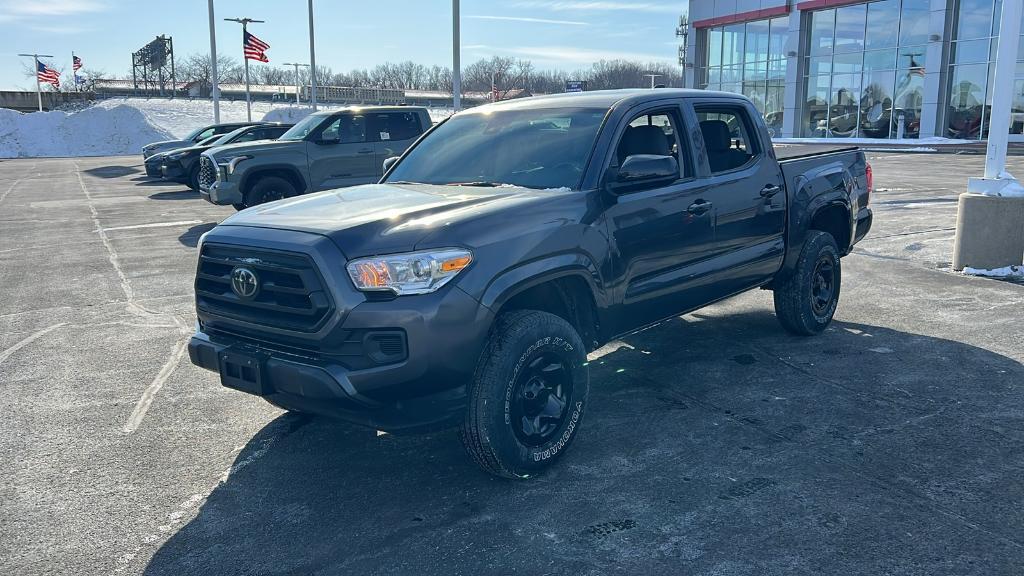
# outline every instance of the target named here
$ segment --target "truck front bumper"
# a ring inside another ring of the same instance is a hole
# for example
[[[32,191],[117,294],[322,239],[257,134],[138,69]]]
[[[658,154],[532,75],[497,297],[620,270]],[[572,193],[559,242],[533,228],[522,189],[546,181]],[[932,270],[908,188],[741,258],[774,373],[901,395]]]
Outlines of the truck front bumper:
[[[214,204],[221,205],[234,205],[243,203],[243,195],[236,183],[227,181],[217,180],[207,189],[201,189],[200,194],[206,200]]]
[[[160,167],[160,175],[165,179],[182,182],[186,179],[187,175],[180,161],[165,161]]]

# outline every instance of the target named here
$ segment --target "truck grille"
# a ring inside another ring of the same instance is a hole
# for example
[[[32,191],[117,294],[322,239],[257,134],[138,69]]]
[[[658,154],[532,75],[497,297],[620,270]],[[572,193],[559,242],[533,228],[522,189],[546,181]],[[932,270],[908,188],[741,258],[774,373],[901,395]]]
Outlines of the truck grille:
[[[198,180],[201,189],[208,190],[216,180],[216,165],[208,156],[200,156],[200,170]]]
[[[333,310],[333,305],[312,260],[306,255],[288,252],[257,250],[214,244],[204,244],[200,255],[195,284],[197,308],[222,317],[270,327],[302,332],[312,332],[318,329]],[[232,272],[241,266],[253,272],[258,280],[255,294],[248,298],[240,297],[232,287]]]

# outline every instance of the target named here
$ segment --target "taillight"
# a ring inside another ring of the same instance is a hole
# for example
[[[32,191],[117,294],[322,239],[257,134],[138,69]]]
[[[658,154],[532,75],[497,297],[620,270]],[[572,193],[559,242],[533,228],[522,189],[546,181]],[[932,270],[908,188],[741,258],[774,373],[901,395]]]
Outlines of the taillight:
[[[866,171],[867,193],[867,203],[870,204],[870,197],[872,193],[874,188],[873,183],[873,171],[871,165],[868,163],[866,163]]]

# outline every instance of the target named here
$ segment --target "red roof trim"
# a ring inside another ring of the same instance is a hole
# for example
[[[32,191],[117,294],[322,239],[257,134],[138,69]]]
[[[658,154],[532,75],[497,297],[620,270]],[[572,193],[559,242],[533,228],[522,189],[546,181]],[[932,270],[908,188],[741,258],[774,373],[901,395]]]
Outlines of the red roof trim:
[[[725,16],[695,21],[691,25],[696,28],[704,28],[728,24],[758,20],[785,15],[790,13],[790,8],[787,4],[775,7],[749,11]]]
[[[807,0],[797,4],[797,9],[802,11],[811,10],[815,10],[827,8],[837,7],[854,4],[866,3],[865,0]]]

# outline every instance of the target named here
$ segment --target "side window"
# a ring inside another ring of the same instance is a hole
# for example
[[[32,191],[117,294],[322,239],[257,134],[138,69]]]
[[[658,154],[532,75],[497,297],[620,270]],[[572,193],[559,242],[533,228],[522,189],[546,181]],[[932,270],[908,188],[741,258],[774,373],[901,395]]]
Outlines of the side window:
[[[264,139],[277,139],[285,133],[290,128],[283,126],[276,127],[266,128],[262,137]]]
[[[627,157],[640,154],[667,156],[675,156],[679,162],[682,179],[693,175],[688,158],[681,151],[685,152],[679,141],[680,130],[678,117],[675,112],[667,110],[643,113],[631,119],[620,139],[613,162],[620,166]]]
[[[742,167],[752,161],[758,154],[757,141],[752,138],[751,126],[745,110],[738,108],[698,107],[696,113],[712,173],[722,173]]]
[[[258,139],[260,130],[250,130],[239,135],[232,143],[248,142],[253,141]]]
[[[211,127],[198,134],[194,139],[195,142],[200,142],[214,135],[215,133],[215,128]]]
[[[361,143],[366,141],[366,126],[365,117],[361,115],[353,115],[345,114],[337,118],[326,126],[321,133],[321,139],[329,141],[337,141],[341,143]]]
[[[419,116],[412,112],[389,112],[374,114],[371,118],[370,135],[372,140],[387,141],[397,141],[413,139],[419,136],[422,131]]]

